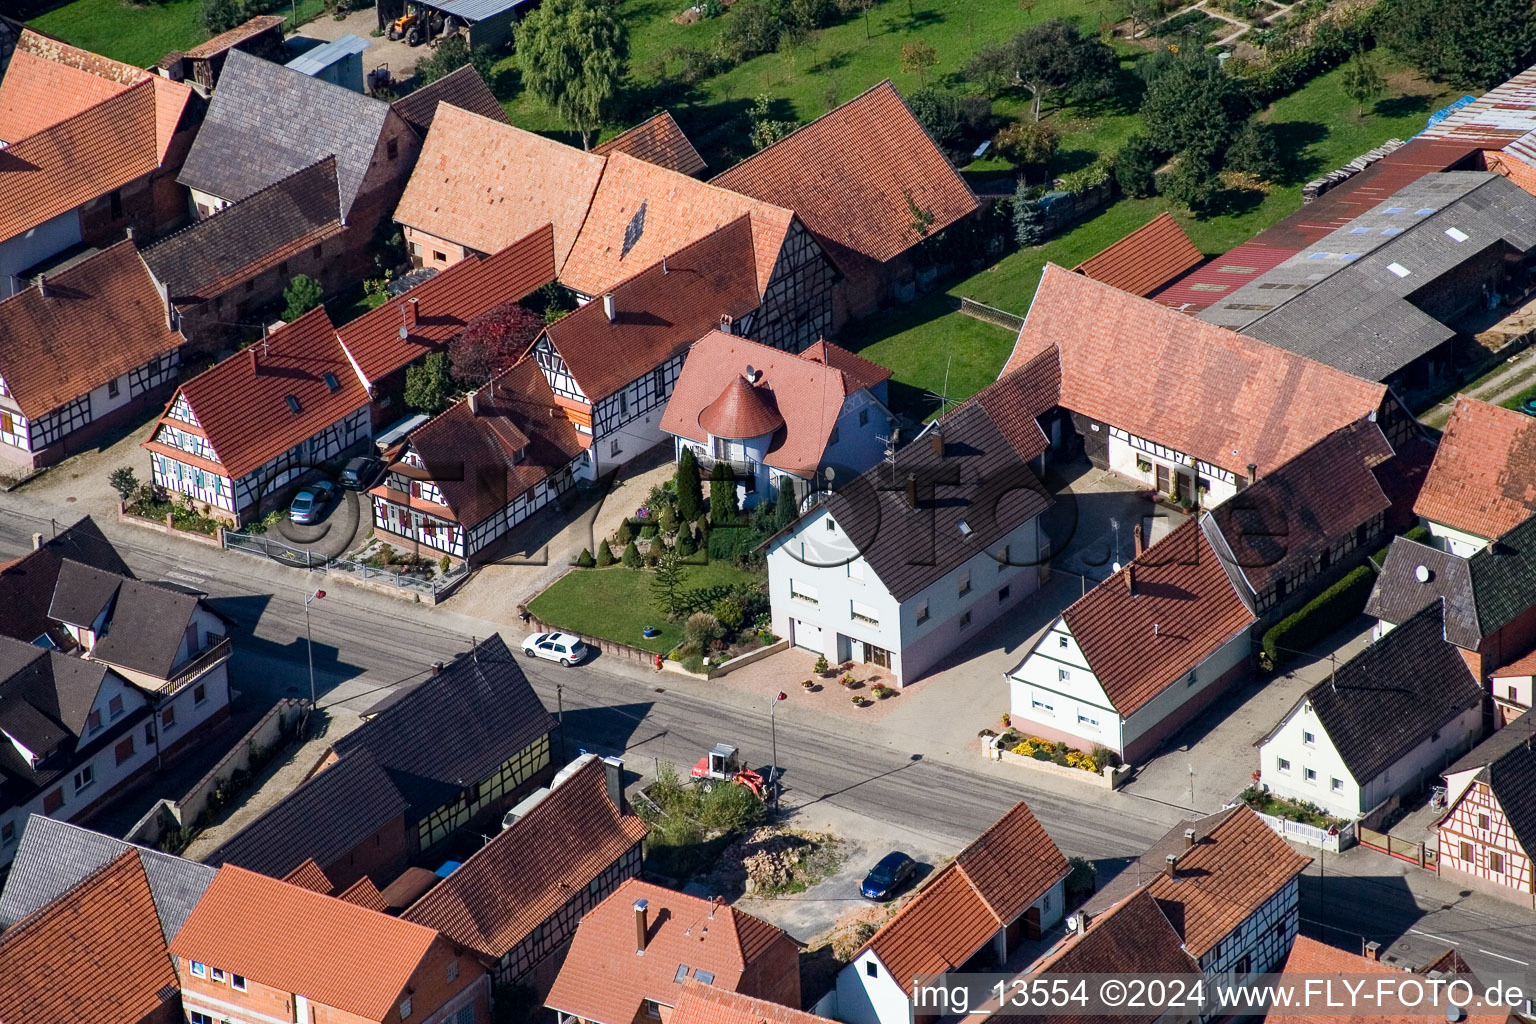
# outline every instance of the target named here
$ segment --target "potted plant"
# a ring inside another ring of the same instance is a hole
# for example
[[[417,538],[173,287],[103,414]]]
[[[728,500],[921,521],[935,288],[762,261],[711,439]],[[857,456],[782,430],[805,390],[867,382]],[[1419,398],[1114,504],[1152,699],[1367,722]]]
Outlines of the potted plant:
[[[882,684],[878,684],[870,691],[877,700],[884,700],[894,695],[895,691],[891,688]]]
[[[1001,723],[1005,729],[1009,728],[1011,725],[1011,717],[1009,713],[1006,712],[1001,715]]]
[[[854,678],[850,672],[844,672],[839,681],[844,688],[849,689],[855,688],[855,682]]]
[[[858,707],[863,707],[868,705],[872,702],[862,695],[856,695],[851,698],[851,702]]]
[[[818,658],[813,667],[813,671],[818,674],[824,676],[829,673],[829,664],[824,654],[818,656]]]
[[[815,683],[813,679],[806,679],[801,684],[804,691],[809,692],[814,692],[819,689],[819,685]]]

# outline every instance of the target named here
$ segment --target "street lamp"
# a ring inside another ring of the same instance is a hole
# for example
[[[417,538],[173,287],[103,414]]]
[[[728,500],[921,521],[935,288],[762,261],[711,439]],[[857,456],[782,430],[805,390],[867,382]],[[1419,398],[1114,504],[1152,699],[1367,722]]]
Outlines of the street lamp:
[[[777,704],[787,699],[787,693],[779,691],[770,706],[770,715],[772,758],[772,763],[770,769],[769,790],[776,808],[777,802],[776,777],[778,772],[776,738],[776,718],[775,713]]]
[[[304,601],[306,628],[306,637],[308,656],[309,679],[311,695],[311,701],[310,712],[314,711],[316,707],[316,695],[311,631],[310,626],[310,606],[313,601],[322,599],[326,596],[324,590],[317,588],[314,592],[306,595]]]

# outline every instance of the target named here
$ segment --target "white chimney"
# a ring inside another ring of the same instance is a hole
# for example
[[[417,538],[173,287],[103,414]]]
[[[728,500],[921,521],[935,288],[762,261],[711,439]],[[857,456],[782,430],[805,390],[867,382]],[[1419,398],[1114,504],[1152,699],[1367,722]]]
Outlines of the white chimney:
[[[603,308],[606,316],[610,324],[616,322],[616,308],[614,295],[611,293],[605,293],[602,297]]]

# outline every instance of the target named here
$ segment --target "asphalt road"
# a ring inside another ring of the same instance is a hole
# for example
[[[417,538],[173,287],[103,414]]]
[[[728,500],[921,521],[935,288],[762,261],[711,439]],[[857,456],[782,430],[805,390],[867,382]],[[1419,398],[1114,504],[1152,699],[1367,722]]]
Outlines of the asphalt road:
[[[358,713],[395,688],[424,678],[434,660],[448,660],[494,630],[495,624],[405,603],[243,555],[207,549],[113,523],[100,524],[137,575],[201,588],[236,625],[232,677],[241,695],[237,717],[255,718],[279,696],[308,694],[303,596],[311,586],[327,587],[327,597],[310,608],[320,708]],[[886,745],[872,732],[838,728],[790,709],[779,716],[776,732],[786,808],[814,810],[823,803],[958,845],[972,838],[1018,799],[1025,799],[1064,852],[1097,860],[1104,875],[1119,869],[1120,859],[1144,849],[1184,815],[1178,807],[1068,783],[1038,789],[980,759],[950,761]],[[1434,876],[1360,849],[1313,864],[1302,884],[1304,930],[1348,949],[1372,939],[1412,960],[1454,944],[1483,978],[1536,985],[1536,915],[1496,900],[1465,894]],[[624,756],[629,769],[648,776],[661,759],[686,767],[717,741],[736,743],[754,765],[767,765],[774,742],[768,710],[717,699],[685,680],[602,659],[569,671],[547,662],[524,662],[528,676],[548,706],[563,713],[566,756],[581,748]],[[0,558],[30,551],[32,533],[49,529],[14,514],[17,504],[0,495]]]

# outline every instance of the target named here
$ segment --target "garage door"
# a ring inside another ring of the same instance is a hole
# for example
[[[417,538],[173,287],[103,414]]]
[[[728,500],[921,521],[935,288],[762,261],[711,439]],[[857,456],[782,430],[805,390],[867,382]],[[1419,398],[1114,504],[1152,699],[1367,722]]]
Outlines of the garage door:
[[[791,619],[794,645],[820,653],[824,650],[822,642],[823,630],[819,625],[798,619]]]

